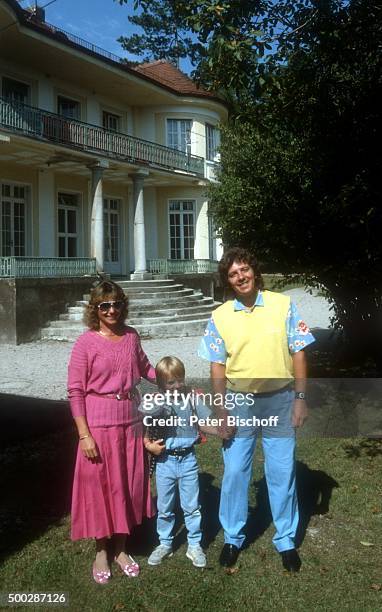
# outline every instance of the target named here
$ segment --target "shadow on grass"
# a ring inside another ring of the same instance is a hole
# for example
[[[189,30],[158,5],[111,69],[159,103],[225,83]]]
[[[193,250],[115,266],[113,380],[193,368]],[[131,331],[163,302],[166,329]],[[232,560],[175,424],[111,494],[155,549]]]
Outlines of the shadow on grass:
[[[357,440],[351,443],[345,443],[343,447],[348,458],[357,459],[362,456],[367,456],[371,458],[382,454],[382,437],[377,438],[369,438]]]
[[[337,481],[325,472],[321,470],[312,470],[303,462],[297,461],[296,479],[297,481],[297,492],[299,504],[300,518],[299,524],[296,536],[296,547],[300,546],[304,539],[311,517],[315,515],[324,515],[328,513],[333,489],[340,486]]]
[[[305,536],[306,530],[313,515],[324,514],[328,513],[330,501],[333,489],[339,486],[338,482],[323,471],[310,469],[305,463],[297,460],[296,469],[297,490],[299,505],[300,519],[296,539],[296,547],[300,546]],[[220,489],[212,484],[215,478],[212,474],[204,472],[200,474],[200,500],[202,511],[202,545],[206,550],[214,540],[221,529],[219,518]],[[256,490],[256,506],[249,508],[248,520],[245,529],[246,538],[244,548],[255,542],[272,525],[272,518],[265,476],[253,483]],[[157,541],[154,519],[142,527],[137,529],[137,539],[142,534],[140,543],[135,552],[145,555]],[[177,498],[175,511],[176,515],[175,532],[173,547],[175,551],[187,542],[187,533],[184,523],[183,513]]]
[[[41,535],[51,526],[60,524],[69,511],[71,494],[71,486],[76,446],[76,437],[73,432],[71,415],[67,403],[40,399],[0,394],[0,439],[1,443],[0,460],[2,468],[0,472],[0,488],[2,492],[2,501],[0,513],[0,559],[4,559]]]
[[[329,505],[333,489],[339,487],[337,481],[321,470],[312,470],[303,462],[297,460],[296,469],[296,479],[300,518],[299,524],[296,536],[296,548],[301,545],[305,536],[306,530],[313,515],[324,514],[329,513]],[[272,516],[269,502],[268,491],[264,475],[260,480],[254,482],[253,485],[256,490],[256,508],[249,508],[249,516],[245,530],[246,536],[244,547],[247,547],[254,542],[268,529],[272,522]]]

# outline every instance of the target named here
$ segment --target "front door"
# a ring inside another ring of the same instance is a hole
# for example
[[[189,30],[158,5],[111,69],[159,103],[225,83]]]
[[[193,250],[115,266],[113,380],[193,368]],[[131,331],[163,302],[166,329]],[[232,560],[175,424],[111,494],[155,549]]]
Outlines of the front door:
[[[121,258],[120,219],[120,200],[113,198],[104,198],[104,227],[105,243],[104,263],[105,271],[113,275],[117,275],[121,274]]]
[[[25,256],[26,252],[26,187],[21,185],[2,183],[1,200],[1,256]]]

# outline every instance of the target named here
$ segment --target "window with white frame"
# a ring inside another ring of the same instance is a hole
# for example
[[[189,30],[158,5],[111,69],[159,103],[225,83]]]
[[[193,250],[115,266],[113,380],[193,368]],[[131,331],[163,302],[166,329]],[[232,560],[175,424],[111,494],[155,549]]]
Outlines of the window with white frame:
[[[78,227],[79,205],[79,195],[77,194],[60,192],[58,195],[58,257],[78,257]]]
[[[2,256],[26,256],[27,205],[28,195],[28,187],[24,185],[8,183],[2,183],[1,188],[0,213],[0,238],[1,248],[0,252]]]
[[[195,201],[191,200],[169,200],[169,225],[170,259],[184,259],[189,260],[194,258],[195,226]]]
[[[30,87],[28,84],[6,77],[2,77],[2,97],[6,99],[7,101],[18,102],[25,104],[29,103],[30,93]]]
[[[220,136],[220,131],[217,127],[210,124],[206,124],[206,159],[210,161],[219,161],[220,155],[219,156]]]
[[[167,119],[167,146],[187,153],[191,153],[191,138],[192,120]]]
[[[103,111],[103,126],[105,129],[117,132],[120,131],[120,116],[117,115],[106,111]]]
[[[58,96],[57,100],[57,104],[58,114],[66,118],[79,120],[81,116],[81,109],[80,102],[63,96]]]
[[[104,252],[105,262],[110,263],[114,263],[119,262],[120,258],[120,200],[113,198],[104,198]]]

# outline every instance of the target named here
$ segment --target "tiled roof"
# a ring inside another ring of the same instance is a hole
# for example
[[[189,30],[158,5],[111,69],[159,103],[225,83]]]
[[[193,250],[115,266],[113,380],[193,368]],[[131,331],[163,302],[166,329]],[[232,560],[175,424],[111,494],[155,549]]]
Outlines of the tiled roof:
[[[112,64],[125,72],[137,73],[144,79],[155,83],[178,95],[208,98],[226,106],[226,102],[215,93],[198,86],[185,74],[175,66],[166,60],[159,60],[151,62],[139,64],[134,66],[123,62],[116,56],[101,49],[95,45],[87,42],[78,37],[45,22],[41,22],[32,15],[30,11],[22,9],[16,0],[4,0],[8,5],[12,7],[21,22],[28,27],[38,30],[53,39],[58,40],[62,43],[70,47],[79,48],[85,53],[98,57],[108,63],[112,62]]]
[[[193,95],[199,97],[217,98],[216,94],[196,85],[190,78],[174,65],[167,61],[162,59],[157,61],[140,64],[133,67],[134,70],[164,85],[169,88],[173,89],[177,94]]]

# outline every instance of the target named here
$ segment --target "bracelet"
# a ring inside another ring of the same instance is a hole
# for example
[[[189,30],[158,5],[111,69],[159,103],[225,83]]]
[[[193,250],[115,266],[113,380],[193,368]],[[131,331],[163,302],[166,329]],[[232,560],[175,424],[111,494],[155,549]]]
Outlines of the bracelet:
[[[87,434],[79,438],[80,441],[86,438],[89,438],[90,437],[89,434]]]
[[[295,399],[305,400],[306,399],[306,395],[305,392],[301,391],[296,391],[295,394]]]

